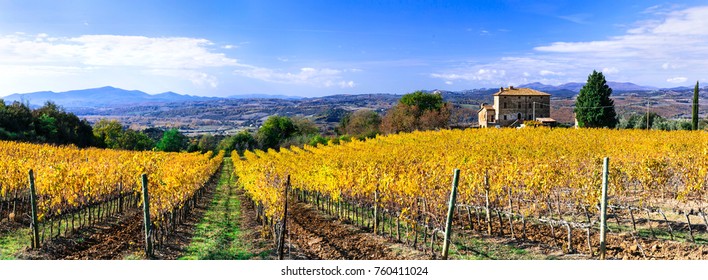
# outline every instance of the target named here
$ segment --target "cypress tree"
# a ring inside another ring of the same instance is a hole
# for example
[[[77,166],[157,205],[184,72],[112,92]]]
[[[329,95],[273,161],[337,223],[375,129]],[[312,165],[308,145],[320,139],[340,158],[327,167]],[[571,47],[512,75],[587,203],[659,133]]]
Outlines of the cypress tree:
[[[612,90],[607,84],[606,80],[603,74],[594,70],[592,74],[588,76],[587,82],[580,91],[576,100],[576,106],[574,110],[579,127],[602,127],[615,128],[618,122],[614,106],[614,102],[610,97]]]
[[[698,117],[699,109],[698,105],[699,101],[699,82],[697,81],[695,86],[694,91],[692,106],[692,130],[698,130]]]

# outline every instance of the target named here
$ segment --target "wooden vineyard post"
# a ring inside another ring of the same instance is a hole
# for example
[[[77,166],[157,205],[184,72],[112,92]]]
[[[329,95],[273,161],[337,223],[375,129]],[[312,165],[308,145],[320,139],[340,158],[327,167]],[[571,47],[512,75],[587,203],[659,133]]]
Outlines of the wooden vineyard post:
[[[485,173],[484,179],[485,197],[486,218],[487,226],[487,231],[488,235],[492,235],[491,220],[490,206],[489,197],[489,182],[488,169]]]
[[[602,187],[602,196],[600,200],[601,204],[600,223],[600,259],[604,260],[606,252],[606,239],[607,217],[607,202],[608,180],[608,172],[609,158],[605,156],[603,164]]]
[[[143,203],[144,217],[144,221],[145,237],[146,245],[145,249],[147,258],[151,258],[153,255],[153,246],[151,236],[151,231],[150,210],[149,205],[148,184],[148,180],[147,175],[143,173],[141,177],[142,181]]]
[[[511,190],[511,188],[508,188],[508,192],[509,212],[509,222],[511,237],[513,239],[515,238],[513,220],[513,207],[511,195],[512,195]]]
[[[282,225],[280,229],[279,235],[278,248],[277,247],[278,253],[278,259],[283,261],[284,255],[284,246],[286,230],[287,221],[288,201],[288,193],[290,186],[290,175],[288,175],[286,181],[284,193],[284,199],[285,197],[284,205],[284,209],[282,221]]]
[[[123,193],[123,186],[122,177],[121,179],[118,186],[119,186],[119,191],[118,196],[119,194],[118,203],[118,211],[119,213],[123,213],[123,207],[124,202]]]
[[[31,225],[33,237],[32,242],[32,248],[40,248],[39,237],[39,227],[37,211],[37,202],[35,186],[34,174],[32,169],[30,169],[29,172],[30,197],[31,209],[31,220],[32,218]]]
[[[374,194],[374,202],[373,213],[374,217],[373,218],[374,220],[373,231],[375,235],[378,234],[379,216],[378,201],[379,203],[379,195],[378,186]]]
[[[690,240],[691,242],[695,242],[695,240],[692,231],[692,226],[689,215],[688,213],[684,213],[684,215],[687,221],[689,232]]]
[[[456,200],[456,196],[459,179],[460,169],[454,169],[454,173],[448,211],[446,220],[445,233],[444,243],[443,244],[442,259],[447,259],[448,255],[449,246],[450,242],[452,221]]]

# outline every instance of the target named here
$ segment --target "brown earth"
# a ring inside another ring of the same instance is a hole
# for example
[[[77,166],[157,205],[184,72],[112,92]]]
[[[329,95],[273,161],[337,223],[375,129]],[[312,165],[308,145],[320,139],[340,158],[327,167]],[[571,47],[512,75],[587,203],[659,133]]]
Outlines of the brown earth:
[[[291,259],[345,259],[349,260],[368,259],[431,259],[431,255],[392,240],[366,232],[360,227],[343,222],[318,210],[310,204],[299,202],[292,205],[287,238],[290,243]],[[571,228],[571,245],[568,249],[568,232],[566,227],[551,227],[544,224],[527,224],[524,237],[521,222],[514,221],[514,230],[515,238],[511,238],[511,231],[508,225],[508,221],[504,221],[500,235],[498,222],[493,224],[493,232],[491,236],[486,234],[486,227],[478,231],[458,227],[453,238],[471,238],[482,239],[486,242],[506,245],[526,250],[536,255],[541,254],[556,259],[576,260],[589,259],[599,259],[599,232],[593,229],[590,233],[590,250],[588,246],[587,230]],[[708,246],[685,241],[673,241],[638,237],[630,232],[608,232],[606,259],[637,260],[708,260]]]
[[[144,249],[145,245],[142,211],[138,209],[127,209],[125,213],[108,218],[105,222],[99,223],[90,228],[81,230],[66,237],[59,237],[43,244],[41,250],[34,250],[28,249],[21,253],[18,257],[22,259],[35,259],[54,260],[59,259],[80,260],[141,259],[145,259]],[[183,223],[178,225],[174,233],[169,236],[164,244],[156,244],[153,259],[160,259],[169,260],[178,258],[191,239],[196,225],[203,216],[212,199],[216,182],[209,186],[204,196],[198,201],[197,205]]]
[[[373,260],[430,259],[430,257],[417,250],[394,243],[383,237],[366,232],[358,227],[342,222],[319,211],[311,205],[300,202],[292,203],[289,215],[287,242],[291,243],[290,259],[357,260]]]
[[[431,255],[402,244],[366,231],[360,227],[339,220],[318,210],[314,206],[301,202],[292,202],[289,211],[288,229],[285,252],[286,259],[341,259],[350,260],[373,259],[431,259]],[[25,259],[108,259],[143,258],[144,242],[141,213],[137,208],[123,214],[112,217],[105,222],[67,237],[61,237],[44,244],[41,250],[26,250],[19,257]],[[484,223],[474,223],[474,230],[458,228],[454,238],[473,238],[482,239],[486,242],[503,244],[562,259],[598,259],[599,233],[592,230],[590,238],[592,254],[588,250],[587,231],[579,229],[571,229],[572,242],[570,251],[567,246],[567,228],[555,227],[552,232],[549,225],[527,224],[525,238],[520,238],[523,231],[520,223],[516,220],[514,226],[515,239],[510,238],[510,230],[506,220],[502,228],[503,234],[499,234],[498,222],[494,224],[492,237],[486,234]],[[607,259],[622,259],[701,260],[708,259],[708,246],[686,242],[639,238],[628,232],[608,233]],[[163,246],[156,248],[155,259],[177,259],[191,239],[193,230],[210,204],[214,189],[210,187],[193,212]],[[256,220],[256,211],[241,189],[237,189],[241,202],[241,225],[253,245],[253,255],[258,259],[276,259],[274,240],[261,237],[261,225]]]
[[[708,246],[685,241],[678,241],[664,240],[639,237],[629,231],[607,233],[606,259],[636,260],[703,260],[708,259]],[[596,229],[590,232],[590,246],[592,250],[592,256],[588,247],[588,240],[587,231],[583,229],[571,229],[571,248],[568,250],[568,232],[566,227],[551,227],[545,224],[526,224],[526,234],[522,239],[523,227],[519,222],[514,223],[515,240],[506,242],[510,244],[519,242],[534,243],[531,249],[545,254],[552,255],[561,259],[567,259],[569,255],[571,259],[599,259],[599,233]],[[503,235],[499,234],[498,222],[493,224],[493,236],[489,236],[484,233],[481,237],[502,240],[511,240],[508,221],[505,221],[502,228]],[[468,230],[468,235],[480,233]],[[486,231],[486,227],[480,230]]]

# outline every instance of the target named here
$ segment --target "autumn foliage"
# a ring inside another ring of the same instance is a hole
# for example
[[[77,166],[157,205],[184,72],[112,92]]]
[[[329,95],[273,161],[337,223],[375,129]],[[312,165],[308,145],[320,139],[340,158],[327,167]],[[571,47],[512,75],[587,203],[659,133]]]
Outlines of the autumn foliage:
[[[254,200],[262,204],[270,216],[282,213],[284,180],[289,174],[293,188],[319,193],[336,201],[342,199],[359,203],[371,204],[377,190],[380,205],[404,219],[415,220],[423,213],[442,221],[446,211],[453,170],[458,167],[461,171],[458,203],[465,205],[484,205],[484,175],[489,174],[489,197],[493,207],[505,207],[510,199],[514,200],[514,212],[527,216],[544,217],[553,216],[560,212],[597,214],[603,157],[610,157],[610,203],[652,207],[670,204],[679,207],[705,207],[708,202],[705,190],[708,185],[708,134],[703,132],[588,129],[577,130],[572,129],[526,128],[528,129],[447,130],[393,134],[363,141],[355,140],[335,146],[322,146],[250,152],[245,152],[245,160],[235,160],[235,173],[239,183]]]

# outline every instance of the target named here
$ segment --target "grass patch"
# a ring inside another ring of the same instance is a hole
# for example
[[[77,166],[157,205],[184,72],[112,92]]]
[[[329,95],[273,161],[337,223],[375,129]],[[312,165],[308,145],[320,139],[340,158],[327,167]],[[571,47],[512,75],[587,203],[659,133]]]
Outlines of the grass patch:
[[[693,234],[694,242],[690,242],[690,236],[689,232],[685,231],[681,231],[673,230],[673,237],[674,235],[673,241],[693,243],[700,245],[704,245],[708,244],[708,234],[694,230]],[[654,228],[653,231],[654,234],[652,236],[652,230],[645,228],[638,228],[636,234],[640,237],[649,239],[653,239],[655,237],[660,240],[671,240],[671,232],[667,229],[660,229]]]
[[[127,255],[122,259],[125,260],[144,260],[145,258],[143,254],[139,253],[132,253]]]
[[[541,254],[535,254],[511,244],[490,242],[484,239],[470,236],[466,236],[462,238],[453,236],[449,254],[451,259],[476,260],[543,260],[554,259],[550,256]]]
[[[249,244],[245,243],[245,233],[240,229],[241,206],[240,201],[236,192],[236,187],[232,181],[231,174],[233,170],[233,165],[230,158],[224,158],[224,164],[213,199],[201,222],[196,226],[194,236],[191,242],[180,259],[191,260],[236,259],[250,259],[256,257],[251,251]]]
[[[23,250],[31,244],[31,238],[29,229],[19,229],[3,233],[0,237],[0,260],[12,260],[16,259],[15,255],[19,252]]]
[[[657,228],[656,226],[652,229],[645,225],[637,226],[637,229],[635,233],[637,237],[648,239],[668,240],[671,240],[671,231],[664,225]],[[695,242],[690,242],[690,235],[687,229],[681,230],[673,229],[673,241],[680,242],[694,243],[700,245],[704,245],[708,244],[708,233],[693,228],[693,235]],[[630,233],[634,231],[631,226],[619,225],[612,223],[607,225],[610,230],[610,234]]]

